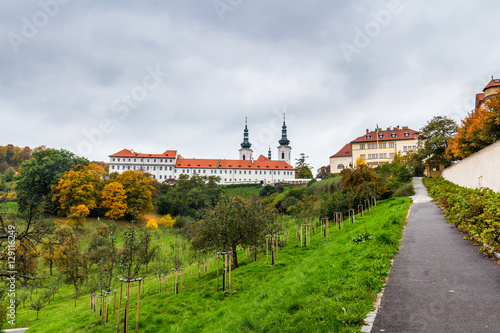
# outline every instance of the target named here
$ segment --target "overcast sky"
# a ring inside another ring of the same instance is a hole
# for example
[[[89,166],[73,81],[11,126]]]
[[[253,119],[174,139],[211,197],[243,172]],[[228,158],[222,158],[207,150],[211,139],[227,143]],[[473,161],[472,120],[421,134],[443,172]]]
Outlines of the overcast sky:
[[[483,89],[493,75],[500,77],[500,46],[497,26],[500,3],[495,1],[438,1],[268,0],[132,1],[62,0],[24,1],[0,1],[0,126],[0,145],[39,146],[68,149],[92,160],[109,160],[107,156],[125,148],[145,153],[160,153],[173,148],[185,157],[237,159],[246,116],[254,155],[266,154],[270,145],[276,158],[283,111],[286,116],[293,160],[303,151],[315,169],[330,162],[328,157],[369,128],[405,125],[417,130],[435,115],[445,115],[459,121],[473,108],[475,94]]]

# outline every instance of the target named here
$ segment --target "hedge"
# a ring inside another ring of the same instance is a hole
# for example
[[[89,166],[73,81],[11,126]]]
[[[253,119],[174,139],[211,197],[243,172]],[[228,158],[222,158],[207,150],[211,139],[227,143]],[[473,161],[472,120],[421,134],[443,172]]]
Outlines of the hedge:
[[[500,251],[500,194],[488,188],[472,189],[459,186],[440,177],[438,178],[424,178],[424,183],[428,190],[430,195],[445,213],[445,217],[452,223],[467,234],[473,239],[492,246],[496,251]]]

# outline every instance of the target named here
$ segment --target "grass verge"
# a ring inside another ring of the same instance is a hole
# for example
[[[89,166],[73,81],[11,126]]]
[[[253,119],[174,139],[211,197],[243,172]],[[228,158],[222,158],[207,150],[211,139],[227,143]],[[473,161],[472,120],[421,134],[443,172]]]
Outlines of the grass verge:
[[[280,252],[278,264],[271,266],[265,265],[265,253],[260,255],[257,261],[245,256],[243,251],[238,255],[241,259],[239,268],[233,271],[231,291],[216,292],[215,268],[211,267],[199,280],[196,274],[186,275],[183,294],[171,295],[169,287],[157,295],[150,278],[149,289],[141,297],[139,332],[358,332],[366,315],[372,308],[376,295],[381,289],[388,275],[391,259],[396,255],[411,200],[407,198],[394,198],[380,202],[363,217],[356,216],[356,224],[345,223],[343,230],[337,230],[334,224],[330,224],[330,239],[324,239],[318,230],[311,238],[312,247],[301,248],[292,225],[288,245]],[[73,307],[71,298],[72,288],[64,285],[49,306],[41,311],[37,321],[35,311],[20,308],[17,315],[17,327],[30,326],[30,332],[112,332],[116,330],[116,319],[99,326],[95,313],[89,310],[88,296],[82,296],[77,302],[77,307]],[[136,297],[134,293],[130,306],[130,332],[135,331]],[[367,231],[373,237],[357,244],[352,240]]]

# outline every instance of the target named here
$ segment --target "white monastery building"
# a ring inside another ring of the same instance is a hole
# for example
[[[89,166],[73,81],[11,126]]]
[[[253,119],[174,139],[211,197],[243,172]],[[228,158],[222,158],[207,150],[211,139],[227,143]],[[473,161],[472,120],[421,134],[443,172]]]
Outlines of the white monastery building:
[[[109,171],[121,173],[128,170],[140,170],[150,174],[160,182],[178,179],[181,174],[191,175],[198,174],[204,176],[220,176],[220,184],[245,183],[295,183],[295,170],[291,163],[291,149],[290,142],[287,138],[287,128],[284,118],[282,129],[282,136],[279,141],[278,154],[278,160],[271,160],[271,152],[269,148],[268,157],[261,155],[254,161],[249,137],[249,133],[246,121],[245,120],[244,137],[239,150],[240,160],[183,158],[176,150],[168,150],[161,154],[148,154],[138,153],[128,149],[124,149],[110,156]]]

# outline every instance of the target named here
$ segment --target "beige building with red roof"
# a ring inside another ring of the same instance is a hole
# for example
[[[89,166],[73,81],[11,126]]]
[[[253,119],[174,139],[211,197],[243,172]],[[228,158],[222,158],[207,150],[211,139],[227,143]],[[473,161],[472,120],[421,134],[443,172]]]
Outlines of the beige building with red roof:
[[[494,79],[492,76],[492,79],[486,86],[483,90],[483,92],[481,93],[476,94],[476,100],[475,105],[476,109],[477,109],[483,106],[486,101],[492,96],[500,93],[500,79]]]
[[[221,184],[248,183],[266,183],[295,182],[295,168],[290,165],[291,155],[291,149],[287,135],[286,125],[284,120],[282,131],[282,136],[279,142],[278,153],[278,160],[272,160],[270,149],[267,157],[260,155],[255,161],[252,156],[253,151],[249,139],[247,124],[245,124],[244,135],[244,140],[239,151],[240,155],[240,160],[212,159],[184,158],[174,150],[168,150],[161,154],[147,154],[137,153],[132,150],[124,149],[110,156],[109,171],[121,173],[128,170],[138,170],[149,173],[160,182],[178,179],[181,174],[192,176],[196,174],[204,176],[219,176]]]
[[[371,131],[367,129],[365,134],[357,138],[346,145],[335,154],[330,157],[330,167],[331,173],[339,173],[345,168],[353,166],[358,158],[363,158],[369,166],[374,167],[386,163],[391,162],[396,153],[404,155],[417,149],[418,132],[405,126],[401,128],[398,126],[396,127],[389,127],[385,130],[379,128],[375,130]]]

